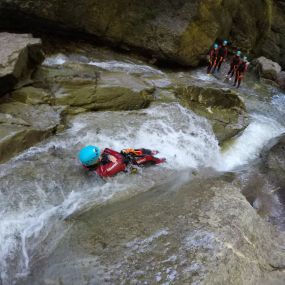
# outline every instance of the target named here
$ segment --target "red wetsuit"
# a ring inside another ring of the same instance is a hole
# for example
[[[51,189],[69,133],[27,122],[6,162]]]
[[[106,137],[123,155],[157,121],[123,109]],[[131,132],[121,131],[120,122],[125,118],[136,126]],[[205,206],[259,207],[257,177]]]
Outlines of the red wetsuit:
[[[230,74],[230,78],[233,77],[233,76],[235,73],[238,67],[241,62],[241,60],[240,56],[236,55],[235,54],[232,58],[229,72],[228,73],[228,77]]]
[[[104,177],[109,177],[113,176],[119,172],[125,171],[128,164],[138,165],[142,165],[147,163],[156,164],[160,163],[165,162],[165,158],[161,159],[157,158],[152,155],[152,151],[146,149],[142,149],[136,150],[132,149],[122,150],[120,153],[106,147],[101,155],[99,163],[97,163],[93,166],[88,167],[86,166],[83,167],[91,171],[95,171],[99,176]]]
[[[225,62],[226,58],[227,60],[228,50],[227,46],[221,45],[223,46],[219,47],[218,54],[215,66],[214,67],[213,71],[214,73],[217,67],[218,67],[218,71],[219,71],[224,60]]]
[[[207,70],[208,75],[211,71],[212,67],[216,65],[217,63],[219,49],[218,48],[216,49],[213,47],[210,51],[208,55],[209,55],[209,61],[207,69]]]
[[[248,64],[249,65],[246,61],[242,61],[237,68],[236,73],[235,81],[234,83],[234,87],[237,83],[237,88],[239,88],[242,80],[244,78],[244,74],[245,74],[248,68]]]

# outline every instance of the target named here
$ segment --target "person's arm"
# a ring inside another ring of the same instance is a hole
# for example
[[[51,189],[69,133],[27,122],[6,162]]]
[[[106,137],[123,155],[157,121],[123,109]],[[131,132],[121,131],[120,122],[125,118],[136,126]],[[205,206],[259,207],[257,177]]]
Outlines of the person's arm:
[[[99,176],[104,177],[109,177],[113,176],[119,172],[124,171],[126,168],[126,166],[122,160],[117,160],[116,162],[112,162],[112,161],[104,165],[102,165],[102,164],[97,167],[95,171]]]
[[[113,150],[108,148],[105,148],[103,153],[105,153],[113,156],[117,159],[122,160],[122,155],[116,151]]]

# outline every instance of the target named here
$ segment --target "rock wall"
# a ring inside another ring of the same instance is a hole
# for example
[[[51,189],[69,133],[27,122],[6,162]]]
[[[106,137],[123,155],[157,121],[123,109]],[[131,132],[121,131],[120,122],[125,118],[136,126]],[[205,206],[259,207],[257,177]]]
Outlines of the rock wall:
[[[273,2],[274,4],[272,8],[271,25],[269,32],[263,40],[262,44],[259,46],[259,50],[257,50],[258,54],[261,54],[277,62],[284,68],[285,66],[285,56],[284,52],[285,46],[285,0],[274,0]]]
[[[98,0],[68,1],[53,0],[48,2],[41,0],[37,1],[3,0],[0,5],[0,13],[5,16],[0,18],[0,29],[15,28],[21,27],[31,30],[40,29],[54,33],[61,30],[58,28],[82,32],[124,48],[133,47],[150,53],[153,57],[186,65],[197,66],[208,50],[210,45],[218,38],[228,38],[246,52],[264,52],[271,53],[272,49],[269,43],[273,39],[276,46],[283,41],[283,37],[274,37],[276,28],[283,25],[283,11],[279,6],[282,1],[260,0],[249,1],[245,0],[216,0],[192,1],[184,0],[170,1],[160,0],[156,1],[146,0],[111,0],[107,2]],[[276,48],[272,56],[281,59],[283,50]]]

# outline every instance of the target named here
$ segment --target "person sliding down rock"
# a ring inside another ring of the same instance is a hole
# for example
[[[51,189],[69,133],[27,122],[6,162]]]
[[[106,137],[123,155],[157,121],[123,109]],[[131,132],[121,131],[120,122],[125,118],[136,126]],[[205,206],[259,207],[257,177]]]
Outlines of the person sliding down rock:
[[[237,68],[236,72],[235,81],[233,86],[237,86],[237,88],[239,88],[242,80],[243,79],[246,72],[248,68],[249,64],[248,60],[247,62],[247,58],[248,57],[244,56],[242,61],[240,63],[238,67]]]
[[[216,70],[216,68],[218,68],[217,70],[219,73],[222,64],[225,60],[226,61],[228,53],[227,43],[228,45],[228,43],[225,39],[222,44],[223,45],[219,47],[218,51],[218,55],[216,63],[214,66],[213,71],[214,73]]]
[[[226,79],[232,80],[231,79],[234,75],[235,74],[238,67],[241,62],[241,57],[240,59],[241,53],[240,51],[237,51],[236,55],[233,56],[231,61],[230,68],[230,69],[226,77]]]
[[[209,57],[209,61],[207,69],[207,74],[210,74],[211,72],[212,67],[213,67],[217,64],[218,54],[219,49],[218,48],[218,44],[214,44],[210,51],[208,55]]]
[[[99,148],[96,146],[90,146],[92,145],[82,148],[79,154],[79,159],[82,164],[84,168],[90,171],[95,171],[99,176],[104,177],[110,177],[122,171],[127,172],[128,168],[135,169],[135,166],[142,166],[150,164],[153,165],[163,163],[167,160],[164,158],[160,158],[154,157],[158,152],[158,151],[146,149],[123,149],[120,153],[111,149],[107,148],[101,153]]]

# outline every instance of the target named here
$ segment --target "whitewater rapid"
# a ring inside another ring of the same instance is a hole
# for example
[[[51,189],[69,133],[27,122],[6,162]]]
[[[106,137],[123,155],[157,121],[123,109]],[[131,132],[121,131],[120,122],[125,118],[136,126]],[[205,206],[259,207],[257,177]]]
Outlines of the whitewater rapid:
[[[259,156],[262,149],[272,139],[285,132],[284,126],[269,115],[257,113],[251,113],[249,126],[225,151],[221,149],[208,121],[176,103],[152,105],[146,110],[123,112],[98,112],[79,115],[70,121],[70,127],[62,133],[24,152],[7,163],[0,165],[0,213],[2,217],[0,221],[0,264],[2,285],[8,285],[14,280],[28,274],[32,266],[41,258],[52,252],[61,238],[73,224],[66,221],[91,207],[101,206],[107,203],[136,195],[160,184],[175,179],[180,179],[178,174],[184,171],[190,173],[182,179],[191,179],[192,170],[198,171],[203,168],[212,168],[218,171],[232,171],[248,165]],[[142,147],[159,150],[159,156],[168,159],[166,164],[141,170],[138,175],[127,175],[123,173],[104,181],[92,174],[88,176],[79,163],[76,155],[82,147],[89,144],[96,144],[102,149],[107,147],[119,150],[130,147],[138,148]],[[92,60],[87,63],[107,70],[137,73],[150,73],[167,79],[166,74],[157,69],[138,62],[104,60],[98,61]],[[60,65],[70,60],[68,56],[60,55],[45,60],[44,65]],[[273,108],[279,108],[281,112],[285,103],[284,97],[280,96],[272,100]],[[217,81],[212,77],[206,76],[200,71],[192,75],[198,79],[211,82]]]

